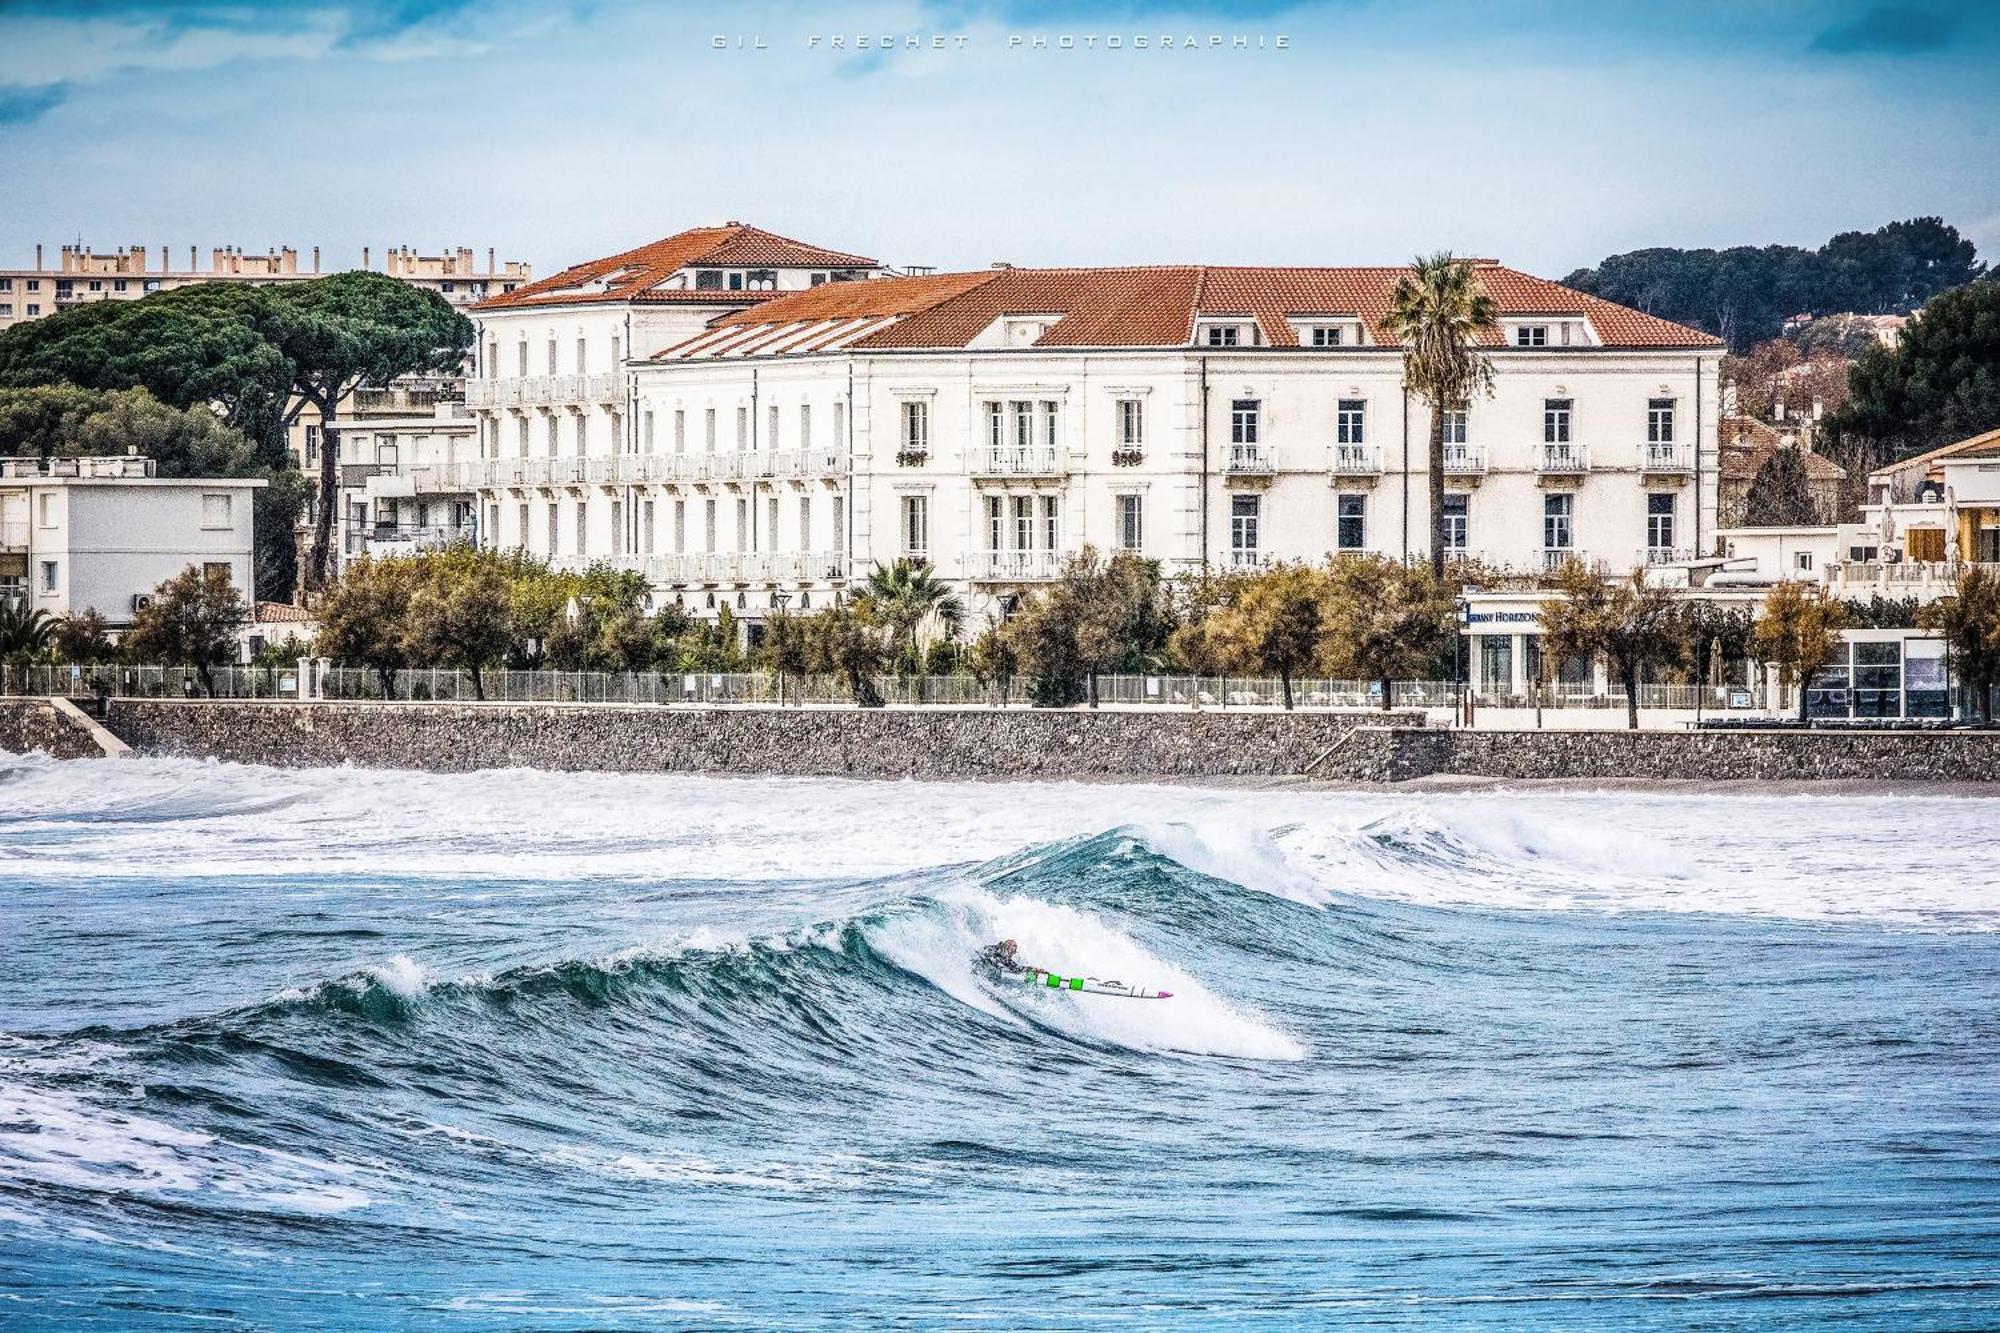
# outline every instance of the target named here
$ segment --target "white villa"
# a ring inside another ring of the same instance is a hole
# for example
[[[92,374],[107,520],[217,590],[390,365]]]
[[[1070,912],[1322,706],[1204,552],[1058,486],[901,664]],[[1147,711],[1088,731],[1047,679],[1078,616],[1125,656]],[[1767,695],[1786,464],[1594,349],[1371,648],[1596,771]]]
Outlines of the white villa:
[[[734,225],[696,230],[563,272],[478,307],[479,369],[465,396],[477,424],[478,460],[449,474],[475,501],[480,541],[580,565],[603,560],[646,573],[656,594],[704,615],[726,604],[754,622],[776,604],[811,610],[879,562],[921,555],[986,613],[1053,576],[1080,547],[1139,550],[1173,573],[1361,550],[1415,558],[1428,553],[1426,406],[1402,391],[1400,350],[1375,332],[1399,269],[1170,266],[1118,269],[1015,269],[895,278],[877,262]],[[1496,388],[1447,419],[1448,525],[1453,549],[1519,570],[1577,557],[1614,570],[1683,560],[1715,543],[1719,341],[1489,261],[1477,261],[1503,325],[1488,341]]]
[[[161,583],[193,566],[224,571],[248,602],[254,598],[253,495],[266,482],[250,479],[165,479],[155,476],[153,460],[132,455],[57,459],[0,458],[0,599],[59,618],[95,609],[114,631],[127,626]]]

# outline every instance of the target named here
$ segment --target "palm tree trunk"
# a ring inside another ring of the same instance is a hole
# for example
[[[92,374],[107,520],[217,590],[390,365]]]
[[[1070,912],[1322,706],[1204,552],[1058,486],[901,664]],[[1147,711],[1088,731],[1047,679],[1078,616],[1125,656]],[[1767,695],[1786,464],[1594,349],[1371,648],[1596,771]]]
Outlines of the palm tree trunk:
[[[1445,403],[1431,404],[1428,450],[1428,490],[1429,494],[1431,567],[1434,578],[1442,581],[1445,569],[1445,520],[1443,505],[1445,496],[1444,451],[1444,423]]]

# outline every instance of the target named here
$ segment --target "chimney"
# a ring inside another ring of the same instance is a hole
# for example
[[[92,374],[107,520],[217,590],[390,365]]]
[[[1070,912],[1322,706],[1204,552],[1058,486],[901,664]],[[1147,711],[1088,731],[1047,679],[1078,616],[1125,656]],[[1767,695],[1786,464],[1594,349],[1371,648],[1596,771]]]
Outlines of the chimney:
[[[370,247],[364,245],[361,266],[363,270],[368,270],[371,265],[371,254]]]
[[[314,274],[319,274],[321,270],[320,247],[315,245],[312,251],[312,270]]]
[[[495,247],[490,246],[488,253],[488,270],[489,274],[495,271],[496,266],[495,261],[496,252]]]
[[[190,259],[189,268],[190,272],[198,271],[198,247],[194,245],[190,245]]]
[[[44,265],[44,249],[42,244],[38,243],[36,247],[36,253],[35,268],[40,271]]]

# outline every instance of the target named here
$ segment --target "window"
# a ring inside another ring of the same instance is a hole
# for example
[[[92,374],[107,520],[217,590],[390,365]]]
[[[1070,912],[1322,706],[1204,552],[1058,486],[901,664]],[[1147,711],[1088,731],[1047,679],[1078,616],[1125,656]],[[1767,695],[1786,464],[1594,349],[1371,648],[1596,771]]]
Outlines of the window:
[[[524,502],[517,505],[517,546],[524,549],[528,548],[530,544],[529,530],[530,526],[530,505]]]
[[[1235,325],[1210,325],[1205,332],[1205,344],[1211,347],[1232,347],[1239,346],[1241,342],[1241,329]]]
[[[1572,399],[1546,399],[1544,403],[1544,442],[1550,444],[1566,444],[1571,442]]]
[[[1349,399],[1339,399],[1337,407],[1337,427],[1336,442],[1340,444],[1360,445],[1365,443],[1365,400]]]
[[[41,591],[45,593],[56,593],[59,588],[59,566],[57,561],[41,561],[40,565],[41,581]]]
[[[38,316],[42,313],[41,306],[37,303],[29,303],[26,307],[26,315],[30,317],[34,317]]]
[[[776,404],[771,404],[767,413],[767,438],[763,447],[774,451],[780,448],[781,422],[781,408]]]
[[[1003,498],[996,495],[989,495],[985,502],[988,532],[988,549],[996,551],[1005,549],[1005,507]]]
[[[1544,500],[1544,547],[1549,551],[1569,551],[1573,545],[1572,521],[1574,496],[1569,493],[1548,493]]]
[[[1060,404],[1053,400],[1043,400],[1040,405],[1041,418],[1044,424],[1044,444],[1053,451],[1059,446],[1060,430]]]
[[[1137,450],[1144,446],[1144,401],[1137,398],[1119,399],[1117,404],[1118,422],[1118,444],[1122,449]]]
[[[1445,410],[1443,416],[1443,442],[1449,445],[1464,445],[1467,441],[1468,408],[1463,406]]]
[[[704,551],[713,555],[717,547],[717,499],[709,498],[704,501]]]
[[[1031,447],[1034,438],[1033,423],[1033,405],[1030,401],[1016,400],[1009,403],[1010,416],[1013,424],[1012,441],[1014,447],[1024,451]]]
[[[52,491],[42,491],[37,495],[38,509],[37,525],[42,528],[52,528],[57,526],[56,494]]]
[[[1231,551],[1241,554],[1253,554],[1259,549],[1260,529],[1260,496],[1234,496],[1231,502]]]
[[[1449,493],[1444,497],[1442,513],[1443,517],[1444,544],[1447,551],[1463,553],[1466,549],[1469,525],[1469,496],[1463,493]]]
[[[388,436],[378,436],[376,447],[376,463],[386,467],[395,467],[399,461],[399,445],[396,437]]]
[[[698,270],[695,277],[695,289],[700,290],[720,290],[723,286],[722,273],[716,270]]]
[[[779,548],[779,498],[773,494],[767,500],[764,540],[765,549],[774,551]]]
[[[625,531],[623,501],[613,500],[609,505],[610,523],[612,530],[612,553],[619,555],[626,554],[626,535]]]
[[[1515,328],[1515,345],[1523,347],[1539,347],[1546,346],[1548,342],[1548,325],[1522,325]]]
[[[622,344],[619,336],[613,335],[610,340],[610,363],[615,371],[622,365]]]
[[[685,499],[675,499],[673,506],[672,524],[673,532],[673,549],[675,554],[685,554],[687,543],[687,505]]]
[[[226,530],[232,527],[232,496],[227,493],[204,493],[201,498],[201,524],[203,529],[217,529]]]
[[[1670,492],[1664,493],[1649,493],[1647,497],[1647,542],[1649,549],[1656,551],[1669,551],[1675,546],[1675,525],[1676,495]]]
[[[928,447],[928,402],[921,400],[912,400],[901,403],[901,447],[904,452],[912,454],[926,454]]]
[[[1337,498],[1337,549],[1344,551],[1356,551],[1364,549],[1366,544],[1366,494],[1340,494]]]
[[[547,449],[550,458],[559,455],[559,425],[557,416],[553,411],[545,414]]]
[[[834,403],[833,414],[833,434],[835,447],[844,447],[846,443],[846,405],[844,401]]]
[[[1669,398],[1654,398],[1649,400],[1648,409],[1647,442],[1654,444],[1672,444],[1675,439],[1675,416],[1676,400]]]
[[[803,450],[812,448],[811,421],[811,408],[809,404],[801,404],[798,413],[798,447]]]
[[[1231,442],[1235,444],[1257,444],[1259,436],[1260,401],[1255,399],[1237,399],[1232,401],[1231,412]]]
[[[545,554],[553,556],[559,552],[559,537],[560,505],[554,501],[546,505],[546,543]],[[522,545],[526,546],[526,535],[524,530]]]
[[[528,418],[523,416],[516,419],[518,453],[521,458],[527,458],[530,453],[530,428]]]
[[[804,552],[812,550],[811,496],[801,496],[798,503],[798,550]]]
[[[1060,548],[1059,498],[1051,495],[1042,497],[1043,537],[1043,550],[1054,551]]]
[[[750,549],[749,542],[751,522],[748,497],[739,497],[735,503],[735,548],[738,553],[746,552]]]
[[[575,502],[574,509],[575,524],[573,553],[579,555],[585,554],[589,551],[588,536],[588,524],[589,508],[587,500],[580,499]]]
[[[716,452],[717,442],[717,410],[711,406],[705,410],[705,444],[706,452],[712,454]]]
[[[727,278],[728,289],[734,291],[744,289],[744,275],[740,272],[730,272]]]
[[[12,317],[14,313],[13,303],[0,303],[0,318],[8,317]]]
[[[1321,325],[1312,327],[1310,338],[1311,345],[1315,347],[1330,347],[1341,346],[1343,342],[1343,329],[1337,325]]]
[[[906,495],[901,498],[901,530],[902,550],[905,555],[920,557],[928,554],[928,497],[924,495]]]
[[[673,449],[676,454],[684,453],[686,448],[686,409],[676,408],[673,415]]]
[[[525,338],[518,344],[518,376],[525,377],[529,374],[529,354],[528,345]]]
[[[554,377],[558,372],[558,340],[552,335],[547,341],[546,348],[546,356],[547,374]]]
[[[576,341],[576,373],[580,375],[587,373],[587,345],[585,337],[579,336]]]
[[[1029,550],[1033,548],[1034,527],[1033,522],[1033,498],[1029,496],[1017,496],[1013,498],[1013,507],[1015,548],[1021,550]]]
[[[1809,551],[1800,551],[1795,553],[1795,569],[1800,572],[1811,572],[1813,568],[1813,554]]]
[[[845,518],[845,497],[841,495],[834,495],[831,501],[831,532],[833,549],[846,550],[847,540]]]
[[[655,413],[649,409],[644,412],[642,420],[643,451],[647,453],[655,452]]]
[[[1117,540],[1119,549],[1130,551],[1140,551],[1143,547],[1143,497],[1136,493],[1116,496]]]
[[[735,447],[739,452],[744,450],[748,447],[749,437],[749,414],[747,406],[740,405],[736,408],[735,419]]]

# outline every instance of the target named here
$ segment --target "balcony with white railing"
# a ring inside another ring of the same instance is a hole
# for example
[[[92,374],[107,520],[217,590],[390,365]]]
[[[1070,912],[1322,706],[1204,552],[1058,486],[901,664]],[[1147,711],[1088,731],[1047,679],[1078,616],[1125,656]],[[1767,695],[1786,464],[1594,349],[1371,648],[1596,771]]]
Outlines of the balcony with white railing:
[[[1059,578],[1071,555],[1067,551],[1044,550],[989,550],[969,552],[966,558],[967,576],[973,582],[1050,581]]]
[[[1448,443],[1444,446],[1443,469],[1446,476],[1475,476],[1484,474],[1487,465],[1483,446],[1466,443]]]
[[[29,524],[27,520],[21,519],[0,523],[0,550],[18,551],[27,549],[29,542]]]
[[[1543,550],[1541,554],[1541,567],[1544,572],[1554,572],[1572,561],[1588,564],[1587,558],[1583,552],[1573,547],[1550,547]]]
[[[478,478],[475,471],[481,465],[475,462],[461,463],[429,464],[412,466],[408,471],[414,492],[419,495],[467,493],[476,488]]]
[[[1647,568],[1683,564],[1695,558],[1693,552],[1687,548],[1656,546],[1649,546],[1636,549],[1634,566]]]
[[[1266,550],[1243,548],[1231,548],[1221,553],[1218,561],[1227,568],[1239,570],[1254,570],[1268,567],[1273,562],[1273,554]]]
[[[976,477],[1049,477],[1065,475],[1068,469],[1066,454],[1060,449],[1044,446],[1025,448],[976,448],[968,452],[968,472]]]
[[[588,402],[605,405],[616,405],[624,401],[624,380],[622,375],[617,373],[601,373],[581,377],[581,397]]]
[[[380,525],[362,529],[366,551],[370,556],[383,557],[439,550],[460,544],[471,545],[477,537],[472,524],[421,527],[409,526]]]
[[[1269,476],[1276,470],[1273,452],[1265,444],[1228,444],[1224,464],[1225,473],[1234,476]]]
[[[1338,476],[1377,476],[1381,471],[1380,450],[1375,446],[1351,444],[1334,444],[1333,449],[1332,472]]]
[[[1588,469],[1587,455],[1583,445],[1572,442],[1545,442],[1540,446],[1537,461],[1537,472],[1546,476],[1573,476],[1585,473]]]
[[[1656,475],[1679,475],[1691,473],[1693,469],[1691,453],[1685,446],[1670,442],[1648,442],[1641,444],[1641,468],[1644,473]]]

